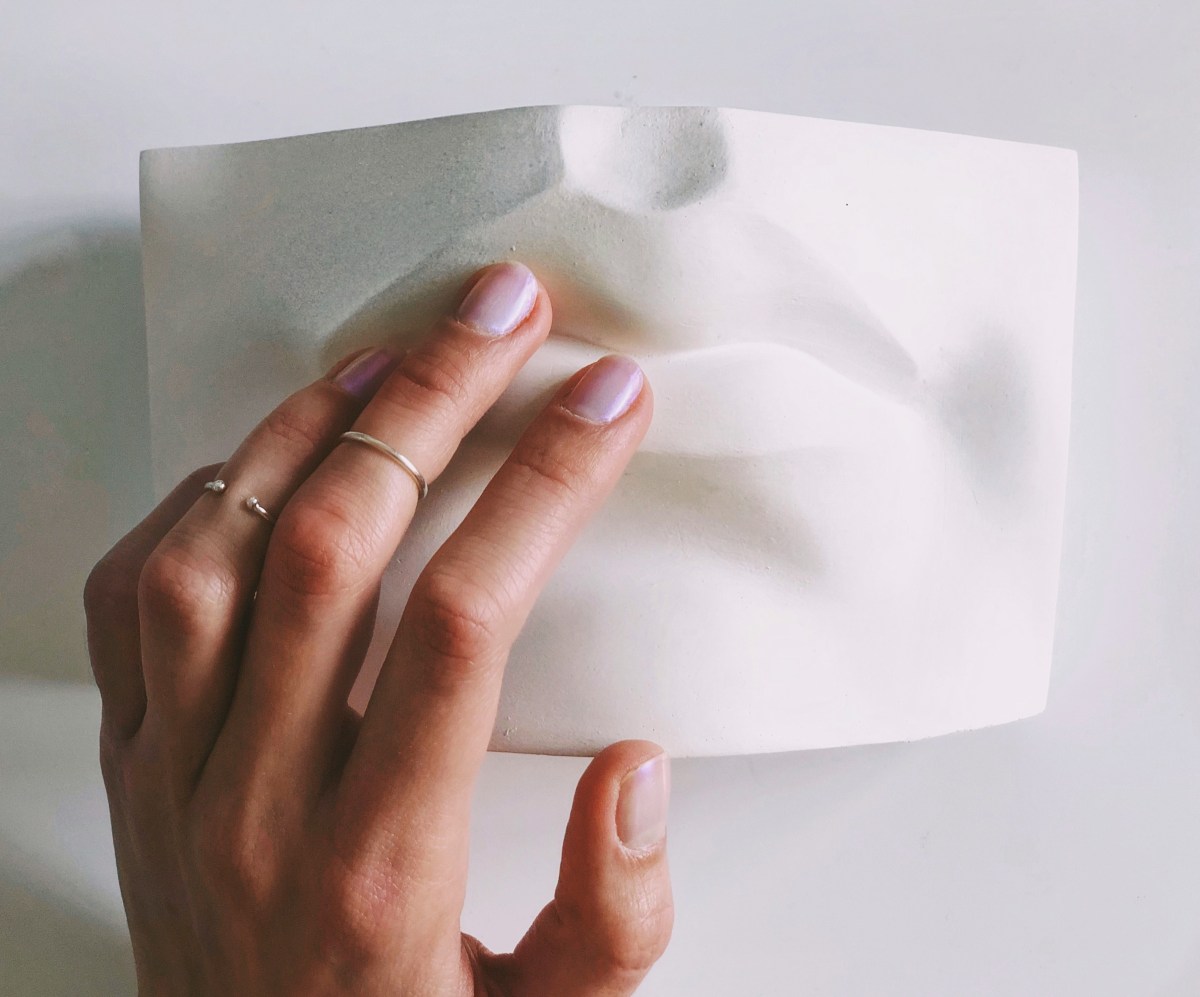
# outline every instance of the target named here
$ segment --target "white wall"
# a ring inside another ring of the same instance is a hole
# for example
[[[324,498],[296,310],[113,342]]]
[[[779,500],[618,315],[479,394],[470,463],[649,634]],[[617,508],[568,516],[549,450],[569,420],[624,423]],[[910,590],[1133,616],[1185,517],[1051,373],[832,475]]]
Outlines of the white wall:
[[[41,0],[8,9],[0,38],[0,880],[0,993],[109,994],[133,987],[94,748],[97,700],[87,683],[79,591],[91,562],[150,507],[136,223],[138,150],[145,147],[250,139],[504,106],[543,103],[721,104],[1071,146],[1081,153],[1081,245],[1071,477],[1055,671],[1047,714],[1009,727],[914,744],[676,764],[671,844],[679,916],[672,948],[642,989],[648,995],[1185,995],[1200,992],[1200,619],[1200,516],[1200,390],[1200,141],[1194,115],[1200,103],[1200,9],[1188,0],[890,0],[690,2],[326,3]],[[511,945],[550,895],[578,760],[489,757],[479,795],[472,885],[463,925],[495,948]]]

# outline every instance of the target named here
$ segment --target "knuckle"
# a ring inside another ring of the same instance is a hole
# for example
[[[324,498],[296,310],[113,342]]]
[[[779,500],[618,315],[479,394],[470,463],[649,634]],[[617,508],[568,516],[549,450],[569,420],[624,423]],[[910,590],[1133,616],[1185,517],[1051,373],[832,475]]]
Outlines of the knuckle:
[[[91,570],[84,584],[83,598],[86,617],[100,619],[118,614],[136,601],[137,591],[137,578],[126,566],[119,563],[111,553],[100,560]]]
[[[647,886],[639,881],[631,884],[621,895],[580,906],[562,898],[557,901],[559,917],[575,936],[590,938],[598,957],[617,974],[639,979],[654,965],[666,950],[673,929],[674,908],[670,892]]]
[[[416,390],[422,401],[437,407],[458,408],[471,391],[471,377],[465,360],[453,349],[448,347],[444,338],[437,338],[429,348],[412,350],[400,364],[400,377],[395,383],[406,384]]]
[[[197,874],[215,896],[237,905],[237,909],[253,912],[268,910],[271,901],[270,890],[274,867],[272,833],[269,822],[260,820],[232,798],[223,798],[222,802],[193,817],[190,829],[190,852]]]
[[[652,920],[628,924],[611,932],[608,943],[607,954],[610,963],[619,973],[639,976],[643,975],[660,959],[668,944],[671,931],[671,922],[656,915]]]
[[[355,517],[336,503],[329,502],[324,504],[300,503],[287,508],[273,532],[271,546],[277,569],[274,573],[287,591],[298,597],[306,599],[344,593],[359,588],[370,575],[377,539],[365,533]]]
[[[531,494],[548,493],[557,502],[569,502],[582,496],[587,489],[588,479],[586,471],[550,445],[542,445],[513,455],[512,461],[514,473],[522,487]]]
[[[633,955],[637,964],[647,969],[655,963],[666,950],[672,934],[674,922],[674,904],[668,888],[643,890],[639,892],[640,903],[636,907],[636,912],[633,923],[638,939],[627,954]]]
[[[136,608],[140,573],[144,566],[138,556],[134,532],[121,538],[91,569],[83,589],[83,599],[86,616],[98,618]],[[177,490],[190,494],[200,493],[204,483],[212,479],[222,466],[219,462],[194,469],[185,477]]]
[[[442,568],[427,571],[419,580],[410,599],[413,634],[419,645],[433,653],[439,661],[439,674],[445,674],[445,665],[459,665],[472,670],[490,659],[501,645],[501,635],[504,623],[504,612],[496,595],[483,584],[461,572]]]
[[[392,921],[404,895],[395,875],[385,866],[374,863],[349,863],[336,859],[326,865],[322,890],[322,907],[326,919],[323,934],[327,943],[340,960],[352,962],[369,959],[382,949],[390,937]]]
[[[235,571],[212,555],[205,553],[195,545],[179,541],[165,541],[151,553],[141,571],[137,592],[138,604],[146,613],[174,628],[186,636],[203,632],[220,613],[238,596],[239,581]]]
[[[289,450],[306,454],[315,450],[324,442],[327,435],[326,430],[320,419],[305,411],[302,405],[296,400],[289,400],[269,413],[263,421],[262,428],[271,439],[273,444],[283,443]]]

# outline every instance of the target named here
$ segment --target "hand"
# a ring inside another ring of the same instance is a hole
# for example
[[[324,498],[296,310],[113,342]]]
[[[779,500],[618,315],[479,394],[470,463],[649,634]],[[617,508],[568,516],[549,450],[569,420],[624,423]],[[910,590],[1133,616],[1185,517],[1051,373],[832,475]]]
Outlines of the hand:
[[[85,589],[90,654],[103,702],[100,757],[110,804],[118,869],[142,994],[221,994],[622,995],[631,993],[666,947],[673,919],[664,841],[669,762],[659,746],[643,741],[619,742],[595,757],[579,783],[565,836],[558,890],[511,955],[493,953],[458,929],[466,882],[469,810],[474,782],[492,731],[506,657],[538,594],[571,542],[617,481],[651,421],[652,394],[632,360],[608,356],[570,378],[533,422],[463,522],[424,568],[412,591],[363,718],[345,705],[371,636],[382,572],[418,506],[415,482],[399,464],[361,442],[336,442],[350,427],[390,442],[432,481],[446,467],[459,443],[549,333],[552,306],[528,269],[508,262],[475,274],[458,309],[402,357],[383,350],[358,355],[288,398],[259,424],[228,461],[195,471],[95,566]],[[276,519],[269,523],[242,504],[251,492]],[[229,486],[223,495],[202,487],[219,476]]]

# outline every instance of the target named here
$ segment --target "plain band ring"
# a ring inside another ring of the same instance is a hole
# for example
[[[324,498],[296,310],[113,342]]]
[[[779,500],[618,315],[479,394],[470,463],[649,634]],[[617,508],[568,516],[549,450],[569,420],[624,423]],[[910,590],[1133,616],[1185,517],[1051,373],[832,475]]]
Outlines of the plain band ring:
[[[375,449],[389,457],[403,468],[412,478],[418,489],[418,499],[424,499],[428,491],[428,486],[424,477],[411,460],[382,441],[370,435],[355,431],[347,431],[340,435],[339,440],[347,440],[361,442]]]

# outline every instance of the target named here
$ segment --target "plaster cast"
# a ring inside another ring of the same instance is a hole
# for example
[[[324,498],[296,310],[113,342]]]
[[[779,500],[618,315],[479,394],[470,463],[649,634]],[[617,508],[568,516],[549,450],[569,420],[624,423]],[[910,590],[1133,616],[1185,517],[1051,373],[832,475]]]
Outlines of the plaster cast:
[[[223,457],[276,400],[359,345],[418,336],[474,268],[502,257],[528,262],[548,289],[556,312],[552,336],[469,438],[424,502],[385,579],[375,640],[357,694],[361,703],[416,574],[473,502],[529,418],[562,377],[610,350],[631,353],[655,388],[655,421],[623,480],[547,586],[510,658],[492,744],[497,749],[587,754],[620,737],[651,737],[676,755],[780,750],[921,737],[1031,716],[1044,706],[1052,643],[1065,480],[1076,247],[1076,162],[1072,151],[962,136],[725,109],[534,107],[223,147],[151,151],[143,159],[143,232],[155,490],[162,495],[192,467]]]

